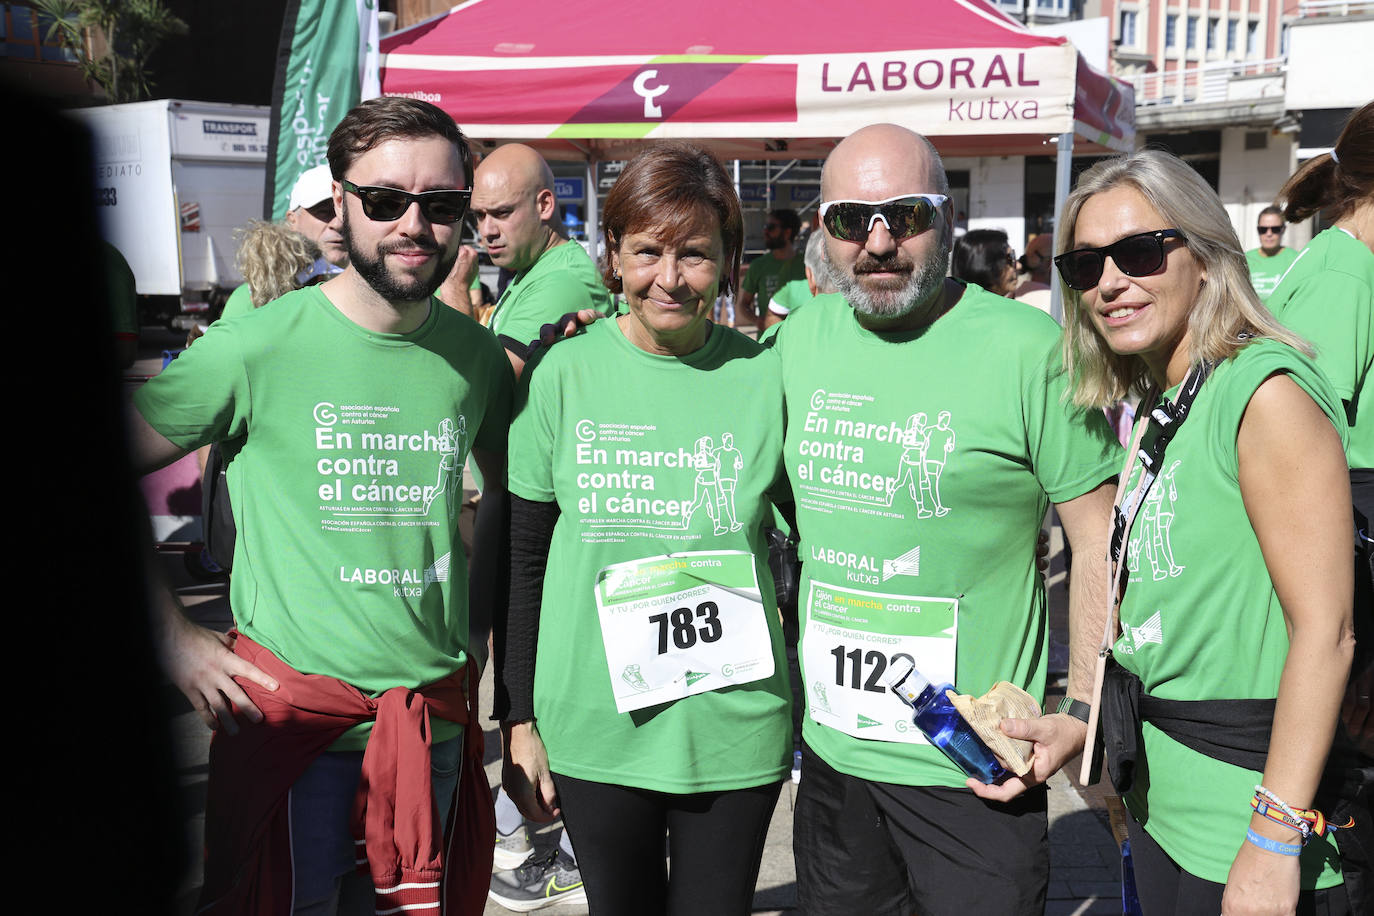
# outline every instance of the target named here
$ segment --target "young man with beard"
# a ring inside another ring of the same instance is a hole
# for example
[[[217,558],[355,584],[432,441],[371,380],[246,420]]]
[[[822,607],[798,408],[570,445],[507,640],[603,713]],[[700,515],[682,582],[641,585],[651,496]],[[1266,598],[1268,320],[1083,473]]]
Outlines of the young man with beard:
[[[763,316],[768,315],[768,305],[773,295],[790,281],[807,279],[803,259],[796,250],[794,242],[800,231],[800,219],[793,209],[781,208],[770,211],[764,229],[764,243],[769,253],[749,263],[741,284],[741,290],[737,306],[745,323],[757,323],[760,332],[766,327]]]
[[[976,697],[1004,679],[1042,699],[1046,680],[1046,594],[1034,561],[1034,545],[1048,504],[1056,504],[1067,536],[1079,556],[1104,555],[1119,448],[1101,416],[1064,403],[1058,327],[1047,315],[945,277],[952,238],[952,210],[941,159],[925,138],[894,125],[875,125],[852,134],[833,150],[823,170],[821,216],[830,273],[841,292],[819,299],[780,325],[773,346],[780,353],[788,417],[784,453],[804,546],[800,653],[807,700],[801,781],[794,822],[799,905],[808,914],[1042,913],[1049,879],[1045,780],[1081,750],[1105,586],[1101,564],[1082,564],[1070,585],[1071,657],[1067,712],[1002,723],[1006,734],[1034,742],[1030,772],[988,787],[972,780],[918,734],[907,708],[881,682],[886,669],[904,655],[935,684],[946,680]],[[897,485],[905,454],[910,449],[926,454],[910,487]],[[921,414],[938,422],[909,443],[908,420]]]
[[[481,775],[480,729],[475,720],[476,666],[469,663],[466,564],[457,530],[461,467],[470,450],[490,482],[501,482],[514,379],[498,344],[479,326],[431,297],[454,263],[473,170],[467,142],[447,114],[423,101],[379,97],[354,108],[330,136],[328,157],[349,267],[328,282],[287,294],[291,306],[267,308],[216,326],[138,394],[133,422],[137,462],[146,472],[210,441],[230,442],[229,484],[239,528],[230,598],[237,630],[226,636],[189,623],[168,592],[158,614],[167,672],[212,729],[202,912],[245,912],[249,901],[275,904],[257,912],[366,912],[377,911],[456,904],[458,893],[479,909],[488,883],[492,842],[490,802]],[[485,840],[458,852],[440,838],[462,772],[454,818]],[[355,874],[355,862],[366,857],[372,882]]]

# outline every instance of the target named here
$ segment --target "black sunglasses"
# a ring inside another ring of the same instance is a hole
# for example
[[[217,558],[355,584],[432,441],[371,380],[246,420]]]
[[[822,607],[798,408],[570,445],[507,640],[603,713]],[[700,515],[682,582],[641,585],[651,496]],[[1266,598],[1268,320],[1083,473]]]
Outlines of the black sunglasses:
[[[1260,234],[1279,234],[1283,232],[1283,226],[1257,226],[1257,232]]]
[[[304,207],[303,209],[314,218],[322,222],[329,222],[333,220],[336,214],[334,204],[332,198],[327,198],[310,207]]]
[[[471,189],[452,189],[412,193],[393,188],[370,186],[358,186],[345,179],[340,181],[343,189],[356,195],[359,199],[365,216],[372,221],[392,222],[400,219],[413,203],[418,203],[425,219],[434,224],[452,224],[462,220],[467,211],[471,195]]]
[[[819,209],[821,221],[832,236],[842,241],[861,242],[866,239],[876,221],[881,219],[894,241],[901,241],[926,231],[932,226],[942,205],[948,200],[947,196],[935,194],[909,194],[874,202],[854,200],[836,200],[823,203]]]
[[[1094,287],[1101,278],[1107,257],[1111,257],[1117,268],[1130,277],[1146,276],[1155,272],[1163,265],[1165,257],[1164,243],[1167,238],[1187,239],[1178,229],[1165,229],[1128,236],[1106,246],[1073,250],[1055,257],[1054,262],[1066,285],[1075,290],[1082,291]]]

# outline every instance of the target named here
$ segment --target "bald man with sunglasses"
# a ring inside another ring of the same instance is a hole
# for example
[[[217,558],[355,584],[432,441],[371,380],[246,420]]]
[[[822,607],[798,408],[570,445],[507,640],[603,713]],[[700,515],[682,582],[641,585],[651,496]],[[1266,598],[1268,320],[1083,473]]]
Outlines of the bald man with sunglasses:
[[[960,693],[979,696],[1004,679],[1043,699],[1047,669],[1045,584],[1034,568],[1034,544],[1047,507],[1057,505],[1067,537],[1080,557],[1104,554],[1118,448],[1101,415],[1064,404],[1058,326],[1044,314],[947,277],[953,214],[942,163],[928,140],[894,124],[857,131],[834,148],[823,170],[821,218],[828,267],[840,293],[819,298],[781,325],[772,345],[781,357],[788,420],[784,454],[804,546],[800,654],[807,700],[801,782],[794,815],[799,907],[808,914],[889,914],[1040,913],[1049,880],[1045,780],[1081,750],[1105,583],[1094,563],[1075,568],[1069,596],[1073,639],[1066,711],[1002,724],[1006,735],[1025,740],[1033,754],[1029,771],[988,786],[971,779],[913,728],[910,710],[883,684],[887,669],[909,660],[933,683],[953,682]]]
[[[228,442],[230,494],[239,531],[229,598],[237,628],[227,636],[190,623],[167,591],[156,614],[168,675],[215,734],[210,751],[202,912],[246,912],[266,898],[281,906],[250,911],[322,914],[449,908],[469,912],[486,898],[494,834],[475,717],[477,669],[470,656],[466,557],[458,533],[462,465],[471,452],[489,482],[502,487],[514,379],[500,345],[482,328],[432,296],[454,263],[470,194],[472,159],[465,139],[447,113],[422,101],[379,97],[351,110],[330,137],[331,194],[349,264],[343,273],[233,321],[218,323],[136,396],[132,435],[137,466],[150,471],[207,442]],[[486,835],[476,849],[444,844],[444,824],[451,816],[460,822],[450,837]],[[363,821],[350,825],[355,804],[366,804]],[[354,867],[366,857],[370,879]]]

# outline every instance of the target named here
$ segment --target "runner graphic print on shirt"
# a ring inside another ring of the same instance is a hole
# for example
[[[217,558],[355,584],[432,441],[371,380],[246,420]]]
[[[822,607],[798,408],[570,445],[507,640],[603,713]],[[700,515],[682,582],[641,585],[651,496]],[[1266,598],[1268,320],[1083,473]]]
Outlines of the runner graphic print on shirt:
[[[319,489],[322,530],[351,534],[366,534],[397,526],[454,528],[461,501],[458,489],[469,448],[467,418],[462,414],[416,428],[402,407],[320,401],[312,409],[315,470],[323,477]],[[339,581],[363,587],[389,589],[397,598],[420,598],[430,586],[450,581],[451,552],[446,552],[422,568],[380,568],[374,565],[343,565],[338,570]]]
[[[887,517],[908,517],[908,505],[914,506],[916,519],[943,518],[953,511],[942,496],[940,481],[958,441],[950,410],[904,412],[905,418],[872,419],[876,405],[874,396],[817,390],[812,394],[803,429],[804,438],[798,443],[802,460],[793,474],[800,499]],[[868,469],[879,465],[873,458],[890,453],[895,445],[901,448],[889,472]]]
[[[456,427],[452,420],[445,418],[440,421],[438,438],[441,444],[441,454],[438,473],[438,478],[432,487],[427,488],[424,503],[424,514],[428,514],[432,503],[436,495],[443,493],[447,496],[448,512],[450,523],[456,518],[458,501],[453,498],[453,489],[461,475],[455,471],[460,467],[459,456],[466,453],[466,422],[464,417],[459,416]]]
[[[951,511],[940,500],[939,480],[949,454],[955,447],[955,433],[950,426],[951,412],[941,411],[935,427],[928,427],[926,413],[918,413],[909,417],[902,441],[904,448],[895,482],[889,484],[887,505],[891,506],[898,489],[904,486],[908,489],[916,506],[918,518],[942,517]]]
[[[1152,578],[1157,581],[1178,576],[1186,568],[1175,562],[1170,536],[1175,514],[1174,506],[1178,493],[1174,477],[1181,461],[1175,460],[1164,473],[1158,477],[1144,498],[1128,549],[1128,568],[1133,573],[1141,573],[1139,563],[1142,552],[1150,566]]]
[[[576,426],[577,443],[574,460],[580,468],[576,482],[582,494],[578,509],[584,517],[584,540],[597,541],[649,536],[687,539],[705,531],[718,536],[740,531],[745,526],[738,520],[735,502],[736,487],[745,463],[741,452],[735,448],[733,432],[722,432],[717,447],[715,435],[699,435],[688,449],[663,450],[642,447],[657,430],[657,425],[599,422],[584,418]]]

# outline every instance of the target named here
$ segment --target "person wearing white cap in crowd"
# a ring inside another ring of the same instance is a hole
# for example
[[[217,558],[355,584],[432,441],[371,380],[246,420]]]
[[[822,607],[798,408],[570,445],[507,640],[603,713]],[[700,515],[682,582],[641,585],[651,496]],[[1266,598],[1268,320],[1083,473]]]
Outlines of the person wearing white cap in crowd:
[[[292,189],[284,222],[291,228],[316,245],[321,253],[320,259],[303,273],[307,277],[328,277],[345,269],[349,262],[349,255],[341,233],[341,221],[336,213],[332,195],[332,177],[326,162],[301,173]],[[226,302],[220,318],[230,318],[250,312],[255,308],[248,283],[244,283],[234,290]]]

